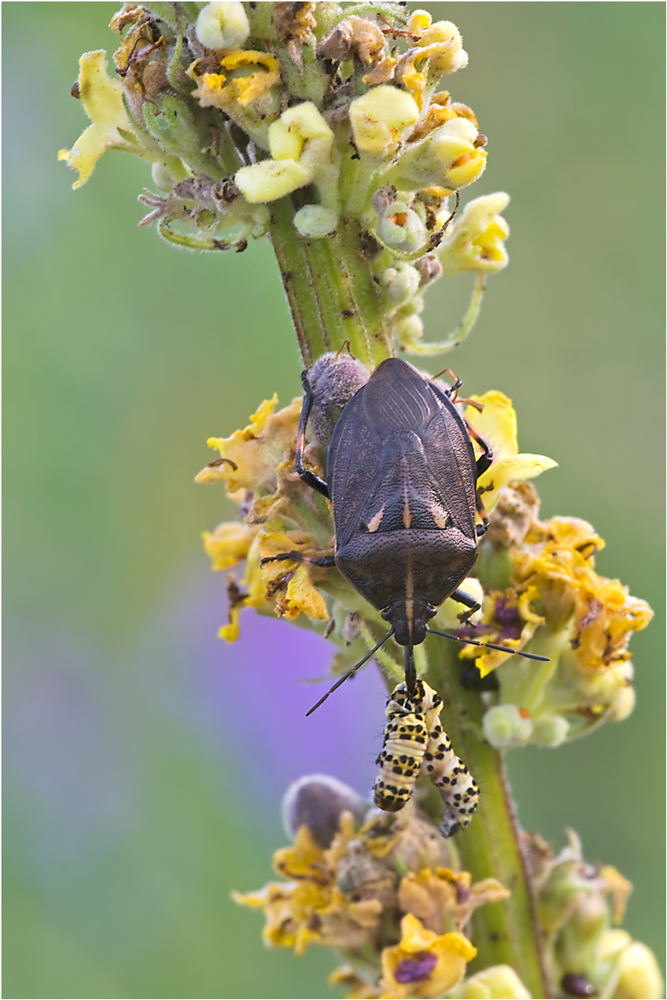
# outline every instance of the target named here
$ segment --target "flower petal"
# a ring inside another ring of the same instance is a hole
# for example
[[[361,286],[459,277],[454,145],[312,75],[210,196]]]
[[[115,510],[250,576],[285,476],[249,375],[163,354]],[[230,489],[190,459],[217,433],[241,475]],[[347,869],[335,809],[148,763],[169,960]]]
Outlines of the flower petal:
[[[528,480],[536,477],[546,470],[558,466],[555,461],[545,456],[525,453],[517,455],[510,455],[493,462],[492,466],[478,479],[478,486],[482,488],[484,505],[488,511],[493,507],[498,497],[499,492],[508,482],[516,480]]]

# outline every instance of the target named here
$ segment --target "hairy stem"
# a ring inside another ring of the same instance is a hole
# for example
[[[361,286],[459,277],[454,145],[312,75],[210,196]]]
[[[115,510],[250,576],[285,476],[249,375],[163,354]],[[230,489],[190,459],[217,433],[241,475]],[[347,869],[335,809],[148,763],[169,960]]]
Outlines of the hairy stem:
[[[491,747],[482,736],[481,723],[483,708],[479,693],[465,689],[460,685],[456,654],[447,646],[429,638],[429,663],[428,680],[444,698],[442,721],[457,753],[466,763],[480,787],[479,807],[468,829],[458,834],[456,840],[462,868],[470,871],[474,882],[491,877],[497,878],[512,894],[507,900],[481,907],[475,911],[471,936],[479,953],[470,968],[471,972],[500,964],[507,964],[515,970],[533,997],[547,998],[553,995],[546,973],[541,939],[535,916],[533,895],[529,880],[523,845],[502,755]]]
[[[309,368],[317,357],[328,351],[338,351],[348,341],[352,354],[371,369],[394,353],[387,323],[382,311],[380,296],[363,249],[362,230],[355,220],[341,220],[336,232],[322,239],[308,240],[300,236],[293,223],[295,208],[291,198],[287,197],[272,203],[270,234],[294,322],[304,366]]]

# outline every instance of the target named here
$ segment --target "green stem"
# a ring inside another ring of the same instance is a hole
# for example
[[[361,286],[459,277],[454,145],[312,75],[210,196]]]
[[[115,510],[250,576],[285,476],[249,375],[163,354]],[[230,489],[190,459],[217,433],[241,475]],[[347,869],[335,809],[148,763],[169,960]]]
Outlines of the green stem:
[[[442,721],[457,753],[469,767],[480,788],[480,804],[470,826],[455,837],[462,868],[470,872],[474,881],[494,877],[512,892],[507,900],[481,907],[475,911],[470,935],[479,954],[470,967],[470,973],[498,964],[507,964],[516,971],[533,998],[547,998],[554,995],[548,981],[524,849],[502,755],[482,738],[481,722],[484,708],[478,693],[464,689],[459,683],[456,657],[450,649],[430,638],[428,679],[445,700]]]
[[[329,351],[339,351],[348,341],[352,354],[371,369],[394,353],[388,324],[382,310],[382,300],[363,249],[363,233],[357,220],[341,220],[335,233],[322,239],[310,240],[301,237],[294,225],[295,207],[290,197],[272,203],[270,234],[295,326],[304,366],[309,368],[317,357]]]

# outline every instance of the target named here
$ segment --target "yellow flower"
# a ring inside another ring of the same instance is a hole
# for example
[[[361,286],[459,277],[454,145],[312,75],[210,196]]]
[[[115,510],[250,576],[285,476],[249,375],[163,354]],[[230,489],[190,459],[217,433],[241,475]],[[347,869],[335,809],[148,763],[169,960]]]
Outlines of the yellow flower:
[[[411,144],[398,159],[392,173],[396,175],[397,188],[420,189],[442,186],[446,189],[458,189],[468,185],[478,178],[484,170],[487,153],[476,143],[479,135],[477,125],[468,117],[457,114],[440,125],[418,142]]]
[[[396,71],[397,78],[412,95],[421,110],[424,103],[425,92],[429,83],[434,84],[441,75],[451,73],[465,67],[468,61],[468,53],[463,49],[461,35],[453,22],[440,21],[422,30],[416,47],[410,49],[399,61]],[[414,23],[424,23],[423,16],[421,19],[412,17]],[[414,12],[419,15],[424,12]]]
[[[509,234],[509,226],[499,214],[509,203],[509,196],[502,191],[470,201],[466,206],[462,214],[447,232],[445,239],[438,250],[438,255],[445,274],[453,274],[471,270],[491,272],[504,268],[509,260],[503,241]]]
[[[594,555],[605,544],[588,523],[578,518],[557,518],[544,523],[537,523],[526,536],[525,547],[514,555],[513,574],[516,584],[524,588],[531,583],[538,589],[542,612],[552,624],[561,625],[574,614],[574,636],[571,643],[581,668],[588,671],[606,669],[627,661],[630,656],[627,647],[631,633],[645,628],[653,614],[646,601],[630,596],[627,588],[618,581],[600,577],[595,571]]]
[[[268,131],[269,146],[272,158],[239,169],[235,176],[235,183],[249,203],[272,201],[316,180],[321,171],[331,166],[331,152],[333,141],[333,133],[316,107],[312,102],[304,102],[286,110],[279,119],[271,124]]]
[[[471,885],[471,876],[467,871],[455,872],[445,867],[437,867],[435,874],[427,867],[416,873],[409,873],[402,879],[399,889],[399,904],[402,910],[420,919],[426,928],[440,935],[451,924],[459,930],[465,927],[475,909],[481,905],[506,899],[510,894],[498,880],[490,878]]]
[[[133,140],[131,126],[123,104],[121,82],[108,76],[106,52],[101,50],[82,54],[80,61],[80,71],[78,81],[78,92],[85,111],[92,123],[79,138],[71,150],[61,149],[58,154],[58,160],[63,161],[78,172],[79,178],[73,185],[74,190],[81,187],[90,177],[99,158],[111,147],[142,153]],[[119,129],[129,134],[124,136]]]
[[[306,825],[299,828],[293,846],[278,850],[274,855],[274,867],[278,873],[290,879],[289,883],[271,883],[259,892],[243,894],[231,893],[235,903],[265,910],[266,919],[264,938],[267,945],[292,948],[297,955],[303,954],[312,942],[331,947],[358,948],[374,940],[382,912],[382,905],[377,899],[355,900],[345,895],[336,884],[336,874],[339,863],[354,836],[354,824],[350,813],[343,813],[338,834],[328,849],[319,848]]]
[[[351,102],[349,112],[355,146],[360,150],[371,153],[385,153],[389,155],[403,136],[405,132],[419,118],[419,108],[412,97],[396,87],[386,85],[373,87],[365,94]]]
[[[432,931],[425,929],[420,920],[408,913],[401,921],[401,940],[398,945],[383,949],[382,956],[383,978],[381,982],[382,996],[388,1000],[401,1000],[408,997],[426,998],[439,996],[454,986],[465,973],[466,963],[476,956],[476,950],[465,936],[457,932],[452,932],[439,936]]]
[[[481,396],[473,396],[472,399],[483,404],[484,410],[480,413],[471,406],[466,409],[466,418],[493,449],[493,461],[491,467],[481,476],[478,482],[487,511],[491,510],[497,501],[499,492],[510,480],[526,480],[534,478],[547,469],[556,467],[557,463],[545,456],[530,454],[519,454],[518,449],[516,415],[510,399],[500,392],[492,390]]]
[[[301,409],[301,400],[297,398],[287,407],[274,414],[277,398],[275,394],[271,400],[265,400],[251,418],[250,425],[226,438],[210,438],[207,443],[220,451],[222,462],[205,467],[194,479],[199,483],[210,483],[222,480],[231,494],[243,488],[264,494],[275,491],[277,483],[276,472],[278,466],[283,461],[286,450],[293,448]]]
[[[224,110],[231,103],[237,103],[244,107],[255,101],[279,81],[278,63],[274,57],[265,53],[249,50],[239,50],[220,59],[220,73],[205,73],[202,78],[196,75],[197,63],[193,64],[188,71],[189,75],[198,82],[198,87],[193,93],[202,107],[213,106]],[[251,67],[255,70],[246,76],[242,72],[235,76],[228,75],[236,71],[241,71]]]
[[[282,560],[261,565],[262,578],[266,588],[264,599],[272,597],[276,600],[276,615],[292,620],[302,612],[312,619],[326,621],[329,617],[324,599],[310,581],[310,571],[307,564],[289,560]],[[312,555],[316,550],[312,536],[302,532],[262,534],[259,536],[260,558],[266,558],[292,551],[302,551],[304,555]],[[281,594],[280,583],[285,577],[289,578]]]
[[[203,532],[204,547],[212,562],[212,568],[217,571],[229,568],[245,558],[259,528],[237,521],[220,524],[213,533]]]
[[[540,595],[537,586],[531,585],[521,591],[509,590],[505,593],[493,592],[485,596],[483,603],[484,609],[482,621],[484,625],[496,627],[497,631],[492,634],[485,632],[485,641],[501,642],[503,646],[522,651],[533,637],[538,627],[545,623],[545,618],[534,611],[532,605]],[[507,654],[498,650],[484,649],[472,645],[464,647],[461,657],[474,659],[482,677],[484,677],[498,666],[507,660]],[[514,627],[514,634],[507,635],[502,628],[509,623]]]

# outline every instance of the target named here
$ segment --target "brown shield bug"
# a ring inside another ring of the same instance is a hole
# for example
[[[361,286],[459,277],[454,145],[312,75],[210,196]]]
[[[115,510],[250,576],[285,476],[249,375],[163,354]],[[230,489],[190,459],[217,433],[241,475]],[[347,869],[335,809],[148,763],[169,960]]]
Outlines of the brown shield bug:
[[[334,427],[327,455],[327,482],[303,466],[305,431],[313,397],[306,373],[301,376],[305,392],[297,438],[296,468],[304,482],[331,500],[336,538],[334,557],[309,561],[317,566],[335,566],[382,615],[392,628],[371,652],[336,682],[307,714],[311,714],[333,691],[364,664],[391,635],[405,650],[406,687],[413,697],[417,691],[413,646],[423,642],[427,633],[517,654],[517,650],[429,629],[428,623],[444,600],[451,597],[468,609],[468,616],[480,607],[476,600],[458,588],[477,561],[477,540],[487,531],[488,523],[477,488],[477,479],[492,463],[492,450],[457,411],[452,399],[461,382],[444,392],[405,361],[393,358],[383,362],[344,407]],[[303,559],[297,552],[288,552],[272,559]],[[471,436],[480,444],[481,456],[475,459]],[[521,652],[526,658],[545,660],[549,658]],[[476,524],[477,511],[483,523]]]

